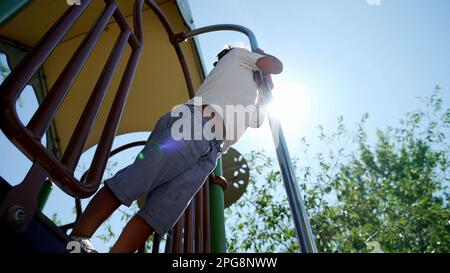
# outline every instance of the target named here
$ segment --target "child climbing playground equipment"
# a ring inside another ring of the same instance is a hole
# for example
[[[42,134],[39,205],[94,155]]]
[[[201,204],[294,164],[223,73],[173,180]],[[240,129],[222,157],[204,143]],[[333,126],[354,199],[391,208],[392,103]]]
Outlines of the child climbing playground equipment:
[[[173,45],[190,98],[195,94],[194,81],[192,77],[193,58],[201,58],[190,53],[187,58],[182,44],[190,43],[189,52],[196,52],[194,38],[199,35],[217,31],[237,31],[247,35],[253,50],[259,47],[253,31],[242,26],[228,24],[216,25],[195,29],[189,28],[177,33],[160,6],[171,1],[136,0],[127,17],[118,2],[124,1],[105,0],[101,13],[84,36],[74,34],[73,39],[80,38],[79,43],[73,46],[74,52],[68,59],[61,72],[54,76],[54,82],[28,124],[23,124],[17,115],[16,101],[25,87],[36,73],[45,65],[53,51],[63,42],[69,40],[65,38],[91,4],[98,5],[101,1],[82,0],[79,5],[67,6],[67,10],[12,70],[0,87],[0,126],[6,136],[33,164],[22,182],[14,187],[1,178],[0,201],[1,234],[18,248],[49,252],[64,252],[69,239],[66,232],[73,227],[73,223],[57,227],[40,211],[43,193],[48,185],[55,184],[74,199],[78,219],[82,211],[80,199],[92,196],[99,188],[109,157],[133,147],[142,146],[146,142],[134,142],[112,150],[112,145],[119,128],[124,110],[128,102],[128,97],[136,90],[132,88],[144,52],[157,53],[144,48],[144,36],[147,17],[143,19],[144,11],[151,10],[164,31],[169,43],[162,42],[161,46]],[[165,252],[226,252],[224,216],[224,191],[228,183],[222,176],[222,162],[220,159],[215,170],[209,177],[172,230],[166,235]],[[117,39],[111,41],[114,45],[110,51],[105,65],[100,68],[101,73],[96,81],[73,131],[64,135],[64,151],[61,156],[45,147],[40,141],[54,122],[76,80],[94,50],[102,40],[102,34],[112,28],[112,21],[117,27]],[[309,222],[296,179],[280,122],[268,114],[280,168],[292,213],[292,217],[301,251],[306,253],[317,252]],[[107,93],[121,65],[121,60],[126,51],[129,55],[115,94],[111,99],[111,106],[106,112],[102,130],[94,128]],[[98,144],[90,167],[79,180],[75,177],[74,171],[86,146]],[[260,72],[259,76],[264,85],[264,101],[271,102],[271,89]],[[155,235],[153,243],[153,252],[159,252],[161,238]],[[177,9],[186,9],[186,1],[175,1]],[[164,94],[162,90],[155,98],[163,100]],[[89,136],[96,130],[97,138]],[[130,17],[134,27],[128,26]]]

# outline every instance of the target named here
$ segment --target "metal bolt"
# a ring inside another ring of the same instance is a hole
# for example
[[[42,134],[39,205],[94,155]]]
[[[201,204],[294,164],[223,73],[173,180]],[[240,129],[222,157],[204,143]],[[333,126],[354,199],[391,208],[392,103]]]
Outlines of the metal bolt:
[[[8,225],[12,227],[16,227],[24,223],[26,218],[26,212],[25,208],[19,205],[14,205],[10,207],[9,207],[6,212],[6,222]]]

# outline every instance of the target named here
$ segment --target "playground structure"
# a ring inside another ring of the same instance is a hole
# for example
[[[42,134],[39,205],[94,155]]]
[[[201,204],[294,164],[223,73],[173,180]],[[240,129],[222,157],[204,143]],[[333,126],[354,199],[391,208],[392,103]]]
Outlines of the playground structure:
[[[65,1],[36,1],[6,1],[4,14],[0,34],[8,46],[25,45],[33,48],[14,65],[12,71],[0,87],[1,118],[0,125],[3,132],[14,145],[34,163],[22,183],[11,188],[9,183],[1,179],[0,202],[1,234],[15,249],[49,252],[65,252],[69,239],[66,233],[74,224],[57,226],[41,213],[49,189],[53,183],[74,199],[78,219],[81,212],[80,199],[92,196],[99,188],[108,159],[113,155],[132,147],[141,146],[144,142],[134,142],[111,151],[115,135],[133,132],[148,131],[161,115],[174,105],[181,103],[192,97],[206,75],[195,36],[209,32],[226,30],[242,32],[247,36],[253,49],[258,47],[255,35],[247,28],[235,25],[218,25],[195,29],[187,1],[120,0],[80,1],[78,5],[68,6]],[[222,162],[220,159],[215,171],[211,174],[175,226],[166,237],[165,252],[225,252],[224,193],[228,182],[222,177]],[[294,223],[302,252],[317,252],[315,244],[292,167],[283,132],[278,121],[269,117],[281,170],[293,215]],[[37,77],[42,82],[43,90],[38,98],[40,106],[28,124],[23,124],[17,116],[16,101],[26,85]],[[78,180],[74,175],[74,171],[83,152],[97,144],[96,151],[89,170]],[[155,235],[152,252],[159,252],[161,237]],[[266,101],[272,99],[269,86],[265,83],[264,94]],[[43,135],[47,135],[48,146],[41,144]]]

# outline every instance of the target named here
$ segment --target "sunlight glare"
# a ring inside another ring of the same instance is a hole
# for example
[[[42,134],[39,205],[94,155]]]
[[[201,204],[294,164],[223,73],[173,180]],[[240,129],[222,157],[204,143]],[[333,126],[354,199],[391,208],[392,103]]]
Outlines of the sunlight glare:
[[[275,116],[288,131],[291,128],[298,128],[302,126],[309,117],[311,102],[310,95],[307,89],[297,84],[290,84],[278,83],[272,92],[273,96],[273,100],[268,107],[268,111],[274,118]]]

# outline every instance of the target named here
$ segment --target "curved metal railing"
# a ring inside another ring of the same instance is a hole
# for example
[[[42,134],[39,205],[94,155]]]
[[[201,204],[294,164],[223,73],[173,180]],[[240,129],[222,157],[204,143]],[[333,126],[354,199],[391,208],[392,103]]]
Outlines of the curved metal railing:
[[[46,97],[27,125],[19,120],[16,109],[16,101],[30,79],[38,70],[90,4],[92,0],[83,0],[80,5],[74,5],[69,8],[19,64],[13,70],[0,87],[0,127],[5,134],[18,149],[32,161],[33,165],[23,182],[12,189],[1,205],[0,215],[17,214],[17,211],[8,211],[14,207],[22,215],[19,231],[25,229],[36,209],[36,199],[47,176],[66,193],[76,198],[86,198],[95,193],[99,186],[126,101],[127,97],[142,51],[144,39],[143,34],[142,11],[144,3],[156,14],[163,26],[179,57],[190,95],[194,94],[192,84],[184,57],[174,35],[171,25],[156,3],[151,0],[136,0],[134,6],[134,25],[131,29],[114,0],[105,0],[105,7],[49,91]],[[52,122],[62,103],[112,17],[120,27],[121,32],[112,50],[75,129],[61,160],[57,158],[41,144],[40,140]],[[74,171],[103,101],[127,44],[131,47],[132,51],[110,110],[88,174],[84,180],[77,180],[74,176]]]
[[[146,142],[132,143],[110,152],[112,144],[142,49],[144,40],[143,33],[142,12],[144,3],[154,12],[164,27],[180,61],[190,97],[194,95],[193,85],[185,59],[169,21],[164,14],[152,0],[136,0],[134,6],[134,25],[132,30],[128,25],[124,16],[113,0],[105,0],[106,5],[103,11],[53,86],[28,125],[22,124],[17,115],[15,103],[22,90],[35,72],[41,67],[44,62],[92,1],[86,0],[79,5],[70,7],[32,50],[12,72],[0,87],[0,126],[7,137],[34,163],[23,182],[11,190],[0,207],[0,215],[23,215],[22,219],[17,219],[15,227],[18,232],[25,230],[36,210],[36,200],[44,182],[48,176],[64,191],[75,198],[77,215],[81,214],[80,198],[90,197],[98,189],[109,157],[128,148],[143,144]],[[56,158],[40,144],[40,139],[51,123],[62,102],[97,42],[106,25],[113,16],[121,30],[121,32],[80,118],[61,160]],[[209,215],[209,183],[205,183],[168,236],[166,243],[166,252],[210,252]],[[124,50],[127,44],[131,46],[132,52],[117,92],[89,170],[79,181],[73,174],[106,93]],[[160,236],[155,236],[153,244],[153,252],[159,252]],[[72,222],[60,228],[66,231],[74,226]]]

